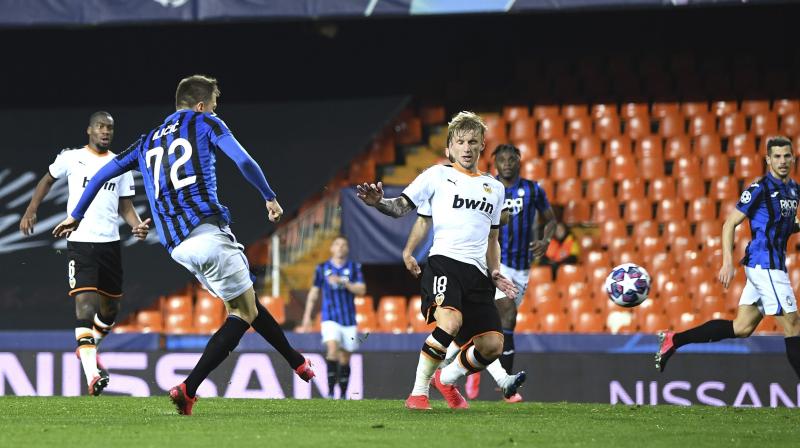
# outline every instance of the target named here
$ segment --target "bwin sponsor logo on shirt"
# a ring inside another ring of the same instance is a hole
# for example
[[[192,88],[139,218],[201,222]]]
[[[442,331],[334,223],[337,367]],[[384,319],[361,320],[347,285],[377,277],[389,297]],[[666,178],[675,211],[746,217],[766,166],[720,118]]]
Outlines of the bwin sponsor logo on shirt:
[[[781,213],[782,217],[790,217],[796,215],[798,204],[797,200],[782,199],[778,202],[780,202],[781,209]]]
[[[482,211],[491,214],[494,206],[486,201],[486,198],[482,198],[480,201],[472,199],[466,198],[461,198],[456,193],[452,206],[454,209],[465,208]]]

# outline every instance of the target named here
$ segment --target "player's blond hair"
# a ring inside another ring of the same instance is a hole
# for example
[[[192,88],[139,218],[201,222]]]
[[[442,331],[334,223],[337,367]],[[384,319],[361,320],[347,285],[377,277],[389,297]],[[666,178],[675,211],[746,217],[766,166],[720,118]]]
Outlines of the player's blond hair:
[[[488,129],[485,123],[481,117],[473,112],[469,111],[462,111],[455,115],[448,124],[447,146],[449,146],[451,140],[454,135],[461,134],[467,131],[473,131],[473,133],[480,135],[480,139],[483,144],[485,132]]]

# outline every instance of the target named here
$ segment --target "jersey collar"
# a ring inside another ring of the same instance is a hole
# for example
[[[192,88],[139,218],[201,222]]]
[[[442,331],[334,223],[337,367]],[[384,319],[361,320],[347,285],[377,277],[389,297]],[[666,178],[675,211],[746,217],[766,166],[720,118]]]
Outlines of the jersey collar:
[[[465,169],[459,164],[456,162],[451,165],[455,170],[463,174],[467,175],[471,177],[477,177],[481,176],[481,175],[480,171],[474,173]]]

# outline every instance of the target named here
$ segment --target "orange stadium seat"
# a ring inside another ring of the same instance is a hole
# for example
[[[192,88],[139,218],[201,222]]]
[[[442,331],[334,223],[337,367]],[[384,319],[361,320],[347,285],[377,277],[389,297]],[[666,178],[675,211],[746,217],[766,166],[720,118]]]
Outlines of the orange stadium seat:
[[[699,177],[690,176],[688,177],[680,177],[677,181],[677,188],[678,198],[683,200],[688,201],[705,196],[705,181]]]
[[[584,282],[584,288],[587,288],[585,296],[575,297],[566,297],[565,299],[567,304],[566,309],[568,315],[573,316],[580,314],[584,312],[591,313],[595,313],[597,310],[595,303],[591,296],[588,292],[588,288]]]
[[[592,135],[592,120],[587,116],[580,116],[569,119],[567,126],[567,136],[574,141],[584,136]]]
[[[668,198],[677,198],[675,180],[671,177],[661,177],[650,180],[647,197],[653,201],[659,201]]]
[[[565,264],[558,267],[556,278],[556,282],[560,284],[566,284],[574,282],[586,282],[586,273],[583,266],[575,264]]]
[[[559,116],[552,116],[550,117],[544,117],[540,119],[539,123],[538,136],[540,140],[550,140],[556,138],[561,138],[565,136],[564,129],[564,119]]]
[[[735,135],[729,138],[729,142],[727,151],[727,155],[734,157],[736,157],[747,154],[755,154],[756,152],[755,138],[753,134],[743,133],[741,134]]]
[[[698,177],[701,175],[700,168],[700,159],[694,156],[683,156],[675,159],[672,170],[672,176],[678,179],[685,177]]]
[[[770,109],[770,104],[769,100],[742,100],[741,110],[745,115],[750,116],[755,115],[759,113],[768,112]]]
[[[190,334],[195,332],[193,325],[193,316],[191,313],[179,312],[166,312],[164,316],[164,332],[172,334]]]
[[[720,236],[722,227],[722,222],[717,220],[710,220],[706,221],[698,222],[695,229],[694,236],[696,240],[703,243],[710,238],[715,238]]]
[[[606,157],[611,158],[621,155],[625,155],[625,156],[633,154],[633,148],[631,140],[628,136],[617,136],[609,139],[606,143]]]
[[[544,157],[548,160],[552,160],[564,158],[572,158],[572,143],[565,137],[559,137],[557,138],[552,138],[547,141],[544,146]]]
[[[535,139],[522,139],[518,140],[515,140],[512,142],[517,148],[520,152],[520,156],[521,160],[527,160],[533,158],[537,156],[538,146]],[[487,156],[491,157],[491,152]]]
[[[422,124],[420,119],[416,117],[409,117],[396,123],[394,127],[396,135],[397,143],[400,145],[405,145],[414,144],[420,142],[422,138]]]
[[[538,331],[545,333],[565,333],[570,331],[570,325],[567,317],[565,314],[551,313],[541,316],[537,316],[538,321],[538,325],[537,327]]]
[[[637,178],[627,178],[620,181],[618,185],[617,195],[616,196],[618,200],[625,202],[634,199],[640,199],[645,197],[645,183],[641,178]]]
[[[532,179],[536,180],[543,179],[547,177],[547,162],[543,159],[536,158],[532,158],[522,162],[522,176],[527,179]]]
[[[285,307],[285,302],[283,298],[278,296],[277,297],[269,296],[260,296],[259,300],[263,307],[264,306],[277,322],[277,323],[281,325],[285,323],[286,317]]]
[[[203,290],[198,290],[194,314],[194,326],[199,333],[209,334],[215,332],[222,324],[226,315],[225,307],[222,301]]]
[[[728,176],[730,173],[730,160],[728,156],[720,153],[716,154],[709,154],[702,158],[702,162],[701,171],[704,178],[709,180],[721,177]]]
[[[374,311],[374,304],[372,296],[367,295],[365,296],[355,296],[354,301],[355,307],[357,312],[363,312]]]
[[[398,334],[408,332],[409,323],[408,325],[407,315],[408,311],[406,298],[401,296],[384,296],[379,300],[377,316],[379,329],[385,332]]]
[[[193,308],[192,297],[188,295],[183,295],[175,294],[165,297],[164,299],[162,307],[165,313],[173,313],[171,314],[183,313],[191,315],[193,314]]]
[[[720,100],[712,102],[711,106],[711,110],[713,114],[719,117],[725,116],[731,114],[738,112],[738,106],[736,101],[730,101]]]
[[[800,112],[800,100],[796,99],[779,99],[774,102],[773,106],[773,110],[780,115],[784,115],[790,113]]]
[[[669,330],[671,326],[666,315],[659,313],[649,313],[644,315],[639,324],[640,331],[644,333],[654,334],[660,331]]]
[[[508,140],[507,123],[501,116],[492,114],[487,114],[483,116],[487,128],[485,138],[494,142],[504,142]]]
[[[614,186],[612,181],[604,177],[589,181],[587,185],[586,194],[586,200],[593,202],[603,199],[614,197]]]
[[[646,237],[659,237],[659,224],[651,219],[649,220],[640,220],[639,222],[635,222],[633,226],[633,236],[638,246],[642,240]],[[649,214],[652,215],[652,206]],[[627,214],[627,208],[626,211]]]
[[[650,259],[657,254],[666,252],[666,243],[664,239],[656,236],[649,236],[642,238],[641,242],[639,245],[639,251],[645,259]]]
[[[643,116],[635,116],[629,118],[625,124],[626,134],[634,140],[638,140],[651,135],[651,133],[649,117]]]
[[[562,106],[561,115],[565,118],[569,120],[582,117],[589,117],[589,110],[588,105],[584,104],[566,104]]]
[[[620,115],[625,118],[638,117],[649,117],[649,107],[647,103],[636,103],[630,102],[622,105]]]
[[[563,157],[551,161],[550,170],[550,177],[552,180],[559,181],[577,178],[577,160],[571,157]]]
[[[592,180],[607,177],[607,168],[608,162],[606,158],[602,156],[595,156],[582,161],[580,172],[581,179],[586,180]]]
[[[533,107],[532,114],[536,119],[540,120],[547,117],[555,117],[560,116],[560,106],[551,104],[543,104],[541,105],[536,105]]]
[[[598,201],[593,204],[590,221],[597,223],[604,222],[611,220],[616,220],[621,219],[619,202],[612,198]]]
[[[446,116],[446,112],[444,107],[440,105],[427,105],[420,107],[419,112],[420,119],[423,125],[437,125],[445,123],[447,121]]]
[[[785,135],[790,136],[795,136],[800,135],[800,112],[792,112],[781,117],[781,123],[780,132]]]
[[[430,333],[436,325],[436,323],[426,324],[425,318],[420,311],[421,299],[419,295],[411,297],[408,302],[407,317],[412,332],[419,333]]]
[[[721,141],[718,135],[714,134],[705,134],[694,137],[694,154],[701,157],[701,158],[712,154],[722,154],[722,149]]]
[[[680,105],[680,109],[683,114],[689,117],[693,117],[697,115],[705,115],[709,113],[708,103],[704,101],[693,101],[689,102],[685,102]]]
[[[565,309],[565,303],[559,296],[540,296],[535,298],[536,299],[532,304],[534,312],[539,316],[543,316],[549,314],[563,314]]]
[[[593,295],[588,283],[585,278],[584,280],[574,281],[567,283],[565,287],[562,288],[562,297],[565,299],[576,299],[591,300]]]
[[[575,157],[579,159],[588,159],[597,156],[602,156],[602,142],[596,135],[587,135],[577,139],[575,146]]]
[[[628,178],[637,177],[636,158],[632,155],[619,155],[611,158],[609,166],[609,176],[612,180],[619,181]]]
[[[685,135],[680,135],[668,138],[665,148],[665,158],[668,160],[672,160],[691,155],[691,142],[689,137]]]
[[[670,138],[678,136],[682,136],[686,134],[686,121],[683,115],[679,113],[671,113],[661,117],[659,124],[659,134],[665,138]]]
[[[579,201],[569,201],[564,207],[562,219],[565,224],[571,225],[584,223],[589,221],[590,215],[590,204],[585,201],[581,200]]]
[[[608,140],[613,137],[620,135],[620,126],[621,128],[619,117],[615,115],[607,115],[595,119],[595,132],[602,140]]]
[[[610,220],[599,223],[598,224],[600,228],[600,239],[603,245],[609,245],[615,238],[624,238],[628,236],[627,231],[627,223],[620,219],[615,220]]]
[[[658,118],[662,118],[668,115],[672,115],[680,113],[680,108],[678,103],[672,102],[654,102],[652,106],[652,115]]]
[[[524,105],[508,105],[503,107],[502,111],[502,115],[504,119],[508,122],[512,122],[523,119],[528,119],[531,115],[528,106]]]
[[[738,199],[739,193],[738,181],[735,177],[726,175],[727,176],[722,176],[712,180],[709,195],[710,198],[717,201],[729,201]]]
[[[664,149],[663,140],[660,136],[654,135],[649,135],[637,140],[636,147],[636,153],[637,157],[651,157],[660,159],[664,159]]]
[[[737,112],[722,116],[720,119],[719,134],[724,137],[728,137],[742,133],[746,131],[745,115]]]
[[[153,332],[155,333],[162,332],[164,327],[163,322],[163,315],[161,311],[155,310],[143,310],[136,313],[135,325],[139,331],[146,333]]]
[[[618,116],[617,105],[614,103],[597,103],[592,106],[591,111],[591,116],[596,119],[609,116],[616,117]]]
[[[584,262],[587,270],[588,271],[598,266],[607,268],[610,267],[610,259],[607,252],[599,250],[593,250],[586,253]]]
[[[536,123],[534,118],[521,118],[511,122],[508,137],[512,142],[515,142],[527,140],[535,140],[536,136]]]
[[[554,192],[555,190],[554,183],[551,179],[543,178],[538,179],[534,178],[527,178],[530,179],[535,179],[537,183],[538,183],[540,187],[545,193],[548,200],[552,200],[554,197]]]
[[[689,135],[694,137],[705,134],[712,134],[716,133],[716,117],[710,114],[702,114],[689,117]]]
[[[357,328],[358,332],[363,333],[370,333],[379,331],[379,326],[377,318],[375,312],[371,310],[365,310],[362,312],[356,312],[356,318]],[[314,331],[319,331],[319,327],[311,329]]]
[[[550,266],[533,266],[529,272],[529,283],[533,285],[545,284],[546,283],[551,283],[553,279],[552,270]]]
[[[747,154],[739,156],[735,161],[734,176],[746,182],[750,181],[759,176],[763,175],[765,171],[764,167],[765,163],[763,156],[753,153],[755,154]]]
[[[582,200],[582,184],[581,180],[573,178],[568,178],[557,183],[555,203],[560,204],[566,204],[571,201]]]
[[[770,136],[778,134],[778,123],[777,114],[774,112],[761,112],[752,117],[752,121],[751,132],[759,136]]]
[[[645,156],[638,159],[638,169],[640,177],[647,180],[650,180],[663,177],[665,175],[664,170],[665,163],[661,157],[649,157]],[[644,194],[644,190],[642,190],[642,194]]]
[[[652,218],[652,209],[653,211],[652,203],[649,199],[643,198],[634,198],[625,202],[624,220],[628,223],[634,223],[636,224],[646,222],[651,222]],[[636,232],[636,226],[633,231]]]
[[[580,333],[600,333],[605,331],[604,315],[598,314],[594,312],[583,312],[576,315],[572,315],[573,331]]]
[[[677,286],[673,289],[668,288],[667,291],[662,292],[661,299],[664,303],[667,315],[671,321],[676,321],[684,313],[691,313],[695,312],[694,304],[688,295],[673,295],[676,294],[684,294],[687,292],[683,285]],[[668,286],[669,285],[675,282],[667,282]]]
[[[686,217],[684,201],[680,199],[663,199],[657,203],[656,220],[660,222],[677,221],[683,221]]]
[[[519,312],[518,310],[515,329],[515,333],[535,333],[538,329],[538,321],[537,316],[532,313],[528,312]]]

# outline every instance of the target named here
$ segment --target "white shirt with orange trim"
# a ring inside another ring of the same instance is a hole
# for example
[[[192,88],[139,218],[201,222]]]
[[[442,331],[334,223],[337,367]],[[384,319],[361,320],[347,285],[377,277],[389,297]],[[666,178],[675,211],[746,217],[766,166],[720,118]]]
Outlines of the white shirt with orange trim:
[[[490,229],[499,227],[505,192],[503,185],[496,179],[486,174],[470,173],[458,167],[441,165],[434,165],[419,175],[401,194],[416,207],[430,200],[430,213],[432,217],[434,237],[430,255],[442,255],[477,267],[488,276],[486,254]]]
[[[110,180],[104,185],[88,209],[77,230],[71,233],[67,239],[74,242],[93,242],[98,243],[116,241],[120,240],[118,222],[119,198],[135,196],[135,187],[132,172],[127,172]],[[109,151],[104,154],[100,154],[85,146],[81,148],[63,150],[49,167],[49,172],[51,176],[57,179],[67,175],[69,194],[67,204],[67,213],[71,212],[77,204],[88,182],[99,169],[114,158],[115,154]]]

